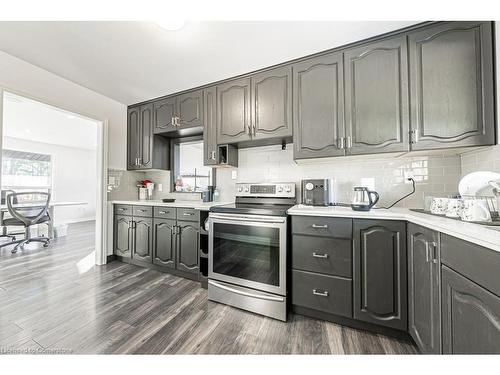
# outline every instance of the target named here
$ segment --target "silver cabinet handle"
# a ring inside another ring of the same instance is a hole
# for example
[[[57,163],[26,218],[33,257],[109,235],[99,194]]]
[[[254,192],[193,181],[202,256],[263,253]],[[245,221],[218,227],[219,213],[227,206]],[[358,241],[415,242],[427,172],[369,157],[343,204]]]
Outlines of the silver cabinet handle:
[[[193,216],[194,214],[195,213],[184,212],[183,215],[186,216]]]
[[[339,137],[337,141],[337,145],[339,149],[345,149],[345,137]]]
[[[314,291],[312,291],[314,295],[325,297],[328,297],[329,295],[328,291],[322,291],[322,292],[315,289],[312,290]]]
[[[141,212],[145,212],[147,211],[143,209],[139,209],[136,211]]]
[[[328,254],[319,254],[315,252],[313,252],[312,256],[317,258],[321,258],[326,259],[329,257]]]
[[[439,263],[438,262],[437,255],[437,244],[436,242],[432,242],[433,249],[432,262],[435,264]]]
[[[351,136],[347,136],[347,143],[346,141],[347,145],[346,148],[352,148],[352,140]]]
[[[170,212],[171,211],[159,211],[160,214],[166,214]]]
[[[426,241],[425,244],[426,262],[428,263],[430,259],[429,242]]]
[[[216,160],[216,152],[215,151],[211,151],[211,158],[212,160]]]
[[[175,117],[176,121],[176,125],[177,127],[181,126],[180,122],[180,118],[179,117]]]
[[[124,211],[127,209],[123,208],[118,208],[119,211]]]
[[[171,120],[172,127],[173,125],[175,127],[176,126],[175,123],[175,117],[172,117]]]
[[[328,227],[328,225],[322,225],[312,224],[312,228],[319,229],[327,229]]]

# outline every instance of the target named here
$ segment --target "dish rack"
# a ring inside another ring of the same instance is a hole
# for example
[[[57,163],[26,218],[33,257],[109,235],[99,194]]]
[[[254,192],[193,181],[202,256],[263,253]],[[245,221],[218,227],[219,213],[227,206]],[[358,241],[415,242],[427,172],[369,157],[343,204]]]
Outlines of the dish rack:
[[[500,226],[500,194],[495,196],[461,196],[461,198],[466,199],[472,199],[485,200],[488,206],[491,215],[492,221],[487,222],[475,221],[466,221],[468,222],[482,225],[491,226]],[[434,216],[441,217],[445,217],[454,220],[463,221],[458,217],[451,217],[443,215],[437,214],[432,213],[423,209],[409,209],[411,211],[428,214]]]

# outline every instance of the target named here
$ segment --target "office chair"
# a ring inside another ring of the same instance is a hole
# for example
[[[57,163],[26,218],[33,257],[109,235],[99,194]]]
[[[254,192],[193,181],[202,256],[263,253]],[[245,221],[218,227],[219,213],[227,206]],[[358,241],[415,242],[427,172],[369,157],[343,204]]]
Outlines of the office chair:
[[[6,246],[17,244],[11,252],[16,253],[19,248],[24,249],[24,245],[33,242],[42,242],[44,247],[47,247],[50,242],[49,237],[31,237],[30,227],[38,224],[45,223],[51,220],[48,210],[50,201],[51,194],[43,192],[24,192],[20,193],[14,193],[6,195],[7,206],[9,213],[12,217],[3,220],[3,224],[7,226],[23,226],[25,229],[25,237],[21,240],[17,240],[5,243],[0,245],[0,248]],[[22,199],[18,199],[23,196],[38,196],[42,199],[37,200],[33,198],[31,202],[24,203]],[[17,204],[13,202],[23,202],[22,204]]]
[[[0,214],[0,225],[2,229],[0,234],[0,238],[1,238],[5,237],[10,239],[11,241],[15,241],[16,239],[15,235],[7,233],[7,226],[3,224],[5,211],[1,211]],[[1,205],[5,205],[6,203],[6,196],[9,194],[16,193],[12,190],[2,190],[1,193]],[[17,198],[14,202],[14,204],[17,204]]]

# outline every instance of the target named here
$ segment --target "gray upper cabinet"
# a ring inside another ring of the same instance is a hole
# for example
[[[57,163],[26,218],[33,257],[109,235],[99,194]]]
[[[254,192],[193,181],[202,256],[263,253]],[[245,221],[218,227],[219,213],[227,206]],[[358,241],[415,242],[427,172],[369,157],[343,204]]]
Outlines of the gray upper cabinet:
[[[344,135],[343,68],[342,53],[340,52],[309,59],[293,65],[293,132],[294,154],[295,159],[322,157],[344,155],[344,150],[342,146],[342,139]]]
[[[140,141],[141,137],[140,132],[141,131],[140,124],[140,107],[128,108],[127,117],[127,169],[139,169],[139,165],[138,161],[140,153]]]
[[[175,233],[175,229],[176,221],[169,219],[159,219],[155,218],[153,231],[154,241],[153,263],[171,268],[175,268],[175,248],[176,244]]]
[[[203,99],[202,90],[190,92],[178,96],[176,99],[176,116],[178,117],[177,126],[181,128],[203,126]]]
[[[134,217],[134,242],[132,258],[137,261],[140,261],[148,263],[152,263],[153,243],[153,218],[142,218]]]
[[[489,145],[495,142],[494,100],[493,87],[492,29],[491,22],[450,22],[418,30],[409,34],[411,97],[412,108],[411,113],[413,138],[411,148],[417,150],[464,146]]]
[[[286,67],[279,68],[252,75],[251,80],[251,102],[252,124],[252,138],[256,140],[274,138],[291,139],[292,135],[292,69],[290,65]]]
[[[186,222],[178,221],[177,224],[178,231],[177,238],[177,245],[176,268],[179,270],[191,273],[198,273],[199,267],[199,258],[198,254],[199,242],[199,230],[198,223],[192,222]]]
[[[132,229],[132,218],[128,216],[115,215],[114,220],[114,250],[114,254],[122,257],[131,258],[132,240]]]
[[[154,133],[157,134],[176,130],[174,123],[175,111],[175,98],[166,98],[153,103],[154,113]]]
[[[354,272],[353,280],[354,284],[354,318],[367,322],[402,330],[407,330],[407,274],[406,239],[406,223],[398,221],[364,220],[355,219],[353,231],[354,235],[354,250],[353,254]]]
[[[153,105],[151,104],[140,107],[140,143],[139,162],[142,168],[152,168],[153,160]]]
[[[217,139],[216,116],[216,87],[211,87],[204,90],[203,96],[204,106],[204,131],[203,135],[204,145],[204,166],[217,165]]]
[[[500,354],[500,297],[492,293],[447,267],[442,266],[442,295],[443,353],[448,354]]]
[[[440,260],[439,233],[410,223],[408,227],[408,308],[409,332],[422,352],[428,354],[441,354],[441,321],[440,298]]]
[[[356,48],[347,50],[344,54],[345,84],[345,103],[346,151],[347,155],[362,154],[371,154],[385,152],[408,151],[409,147],[409,112],[407,47],[406,36],[397,37],[363,45]]]
[[[223,144],[236,143],[251,140],[252,129],[250,119],[250,78],[244,78],[232,81],[217,86],[217,144]]]

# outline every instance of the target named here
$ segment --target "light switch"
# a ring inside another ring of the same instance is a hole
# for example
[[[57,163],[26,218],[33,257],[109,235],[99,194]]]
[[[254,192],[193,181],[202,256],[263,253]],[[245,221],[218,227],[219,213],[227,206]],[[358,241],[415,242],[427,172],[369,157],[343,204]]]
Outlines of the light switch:
[[[163,185],[161,184],[157,184],[157,188],[159,192],[162,192],[163,190]]]
[[[232,170],[231,175],[232,180],[236,180],[238,175],[237,172],[237,170]]]

